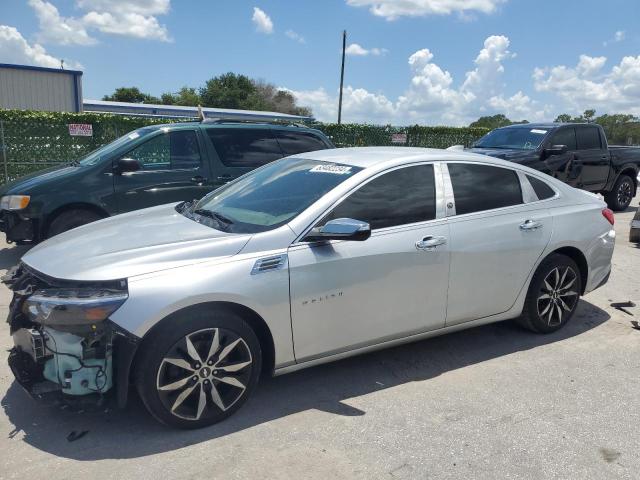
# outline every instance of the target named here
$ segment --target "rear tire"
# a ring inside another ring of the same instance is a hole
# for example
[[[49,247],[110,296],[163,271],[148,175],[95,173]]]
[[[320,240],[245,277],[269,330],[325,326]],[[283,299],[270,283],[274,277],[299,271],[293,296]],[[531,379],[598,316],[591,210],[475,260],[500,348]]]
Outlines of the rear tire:
[[[552,254],[543,261],[535,272],[529,287],[522,314],[516,321],[525,328],[537,333],[552,333],[563,327],[574,315],[582,289],[582,284],[580,271],[576,263],[569,257],[559,254]]]
[[[259,341],[251,327],[235,312],[223,310],[211,311],[188,309],[171,316],[145,339],[135,366],[135,381],[138,392],[148,411],[160,422],[173,427],[185,429],[195,429],[218,423],[236,412],[244,403],[256,387],[261,369],[262,355]]]
[[[626,175],[621,175],[615,183],[613,189],[605,194],[605,200],[609,207],[610,208],[615,211],[624,211],[630,204],[633,199],[635,192],[635,185],[632,178]]]
[[[63,212],[54,218],[49,227],[47,233],[46,238],[50,238],[64,232],[95,221],[99,220],[103,217],[92,211],[85,209],[72,209]]]

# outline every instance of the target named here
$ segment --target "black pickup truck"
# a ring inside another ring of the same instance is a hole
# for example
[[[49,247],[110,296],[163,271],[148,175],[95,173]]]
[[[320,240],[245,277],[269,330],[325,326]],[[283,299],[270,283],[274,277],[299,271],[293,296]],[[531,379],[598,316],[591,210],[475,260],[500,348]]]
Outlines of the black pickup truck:
[[[571,186],[602,194],[610,208],[616,211],[621,211],[627,208],[634,197],[638,186],[638,173],[640,169],[640,147],[609,146],[603,129],[597,124],[549,123],[547,124],[521,124],[495,129],[477,141],[472,147],[470,151],[504,159],[539,170],[563,181]]]

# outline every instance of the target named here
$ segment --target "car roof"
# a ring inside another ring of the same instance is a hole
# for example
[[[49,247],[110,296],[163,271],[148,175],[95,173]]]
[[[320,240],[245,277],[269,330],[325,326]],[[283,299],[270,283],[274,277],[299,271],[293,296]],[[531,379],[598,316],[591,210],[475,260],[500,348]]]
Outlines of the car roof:
[[[198,127],[213,128],[218,128],[222,127],[227,128],[231,127],[240,128],[265,128],[295,131],[315,132],[324,135],[320,130],[300,124],[282,124],[262,122],[237,122],[229,121],[227,122],[206,123],[200,122],[179,122],[162,124],[148,125],[140,128],[143,128],[153,130],[157,130],[165,128],[177,129]]]
[[[573,127],[598,126],[597,124],[589,123],[583,123],[569,122],[565,123],[555,122],[548,122],[544,123],[537,123],[519,124],[515,124],[499,128],[503,129],[524,128],[535,129],[533,128],[545,129],[549,130],[556,129],[560,127]]]
[[[369,168],[385,164],[398,165],[420,161],[478,161],[514,168],[514,163],[492,157],[458,150],[451,150],[411,147],[351,147],[349,148],[342,148],[322,150],[298,154],[292,157],[302,158],[354,166],[362,168]]]

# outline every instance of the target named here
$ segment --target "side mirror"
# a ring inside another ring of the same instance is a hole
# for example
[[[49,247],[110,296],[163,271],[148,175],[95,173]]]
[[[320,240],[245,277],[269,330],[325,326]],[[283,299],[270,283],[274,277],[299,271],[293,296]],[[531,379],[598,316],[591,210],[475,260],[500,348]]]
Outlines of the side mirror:
[[[544,152],[547,157],[555,155],[560,155],[565,154],[568,150],[568,149],[567,145],[553,145],[548,148],[545,148]]]
[[[132,158],[124,157],[119,159],[118,159],[114,167],[116,173],[120,174],[128,172],[135,172],[141,170],[141,165],[139,161]]]
[[[368,223],[357,220],[346,218],[340,218],[328,222],[323,226],[313,228],[303,240],[312,242],[332,240],[366,241],[371,235],[371,229]]]

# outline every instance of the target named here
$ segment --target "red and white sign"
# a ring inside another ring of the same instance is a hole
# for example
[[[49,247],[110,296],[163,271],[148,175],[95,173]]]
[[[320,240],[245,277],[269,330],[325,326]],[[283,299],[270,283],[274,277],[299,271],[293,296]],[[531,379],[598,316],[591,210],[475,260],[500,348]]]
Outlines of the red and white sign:
[[[405,133],[393,133],[391,137],[391,142],[394,144],[406,144],[407,142],[407,134]]]
[[[92,124],[68,124],[69,134],[72,136],[82,136],[89,137],[93,136]]]

